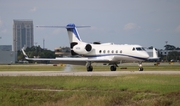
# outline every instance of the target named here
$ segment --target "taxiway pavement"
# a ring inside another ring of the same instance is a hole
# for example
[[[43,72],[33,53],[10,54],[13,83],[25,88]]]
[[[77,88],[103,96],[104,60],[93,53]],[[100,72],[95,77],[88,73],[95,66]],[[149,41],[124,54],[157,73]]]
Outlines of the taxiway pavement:
[[[141,74],[152,74],[167,75],[180,75],[180,71],[114,71],[116,72],[108,71],[101,71],[95,72],[97,71],[89,72],[85,72],[87,71],[81,72],[77,72],[67,71],[69,72],[63,71],[1,71],[0,74],[0,76],[115,76],[126,75]]]

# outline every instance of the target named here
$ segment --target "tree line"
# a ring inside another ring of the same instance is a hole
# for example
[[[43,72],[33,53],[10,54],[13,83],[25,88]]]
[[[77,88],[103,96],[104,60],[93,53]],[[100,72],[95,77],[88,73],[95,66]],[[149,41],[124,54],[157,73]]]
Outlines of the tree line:
[[[161,60],[168,61],[168,62],[171,61],[179,61],[180,59],[180,48],[178,47],[173,46],[175,45],[168,45],[170,44],[164,46],[165,48],[166,51],[167,49],[168,55],[164,55],[160,53],[158,53],[158,57],[159,56]],[[169,51],[171,52],[168,52]]]
[[[29,58],[55,58],[56,57],[55,52],[50,50],[44,49],[39,46],[33,46],[31,47],[27,47],[25,50],[25,51]],[[23,51],[18,51],[18,58],[17,56],[18,61],[21,60],[21,61],[25,60],[24,56],[22,52]]]

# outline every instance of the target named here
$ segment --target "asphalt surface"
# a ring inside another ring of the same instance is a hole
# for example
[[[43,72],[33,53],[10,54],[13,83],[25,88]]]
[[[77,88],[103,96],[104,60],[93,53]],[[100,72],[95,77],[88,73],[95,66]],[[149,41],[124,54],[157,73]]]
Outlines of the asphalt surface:
[[[89,72],[83,71],[85,72],[73,72],[67,71],[69,72],[61,71],[1,71],[0,74],[0,76],[117,76],[126,75],[141,74],[150,74],[165,75],[180,75],[180,71],[117,71],[113,72],[109,71]]]

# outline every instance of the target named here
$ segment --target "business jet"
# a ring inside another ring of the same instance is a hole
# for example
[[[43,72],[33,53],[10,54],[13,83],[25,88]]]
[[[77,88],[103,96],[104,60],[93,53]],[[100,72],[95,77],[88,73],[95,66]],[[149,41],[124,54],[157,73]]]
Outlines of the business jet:
[[[49,58],[29,58],[26,54],[23,48],[22,51],[24,55],[26,60],[41,61],[50,61],[53,63],[73,64],[74,65],[84,65],[87,67],[87,71],[89,72],[93,71],[93,68],[92,63],[101,63],[110,65],[110,70],[112,71],[116,71],[116,69],[118,66],[118,64],[125,62],[138,62],[139,64],[139,71],[143,71],[142,62],[148,60],[149,58],[149,56],[145,49],[142,46],[138,45],[121,44],[107,43],[87,43],[82,41],[77,30],[77,28],[87,27],[89,26],[75,26],[75,24],[69,24],[66,26],[37,26],[40,27],[45,27],[62,28],[66,28],[68,33],[70,46],[71,50],[71,55],[73,56],[77,55],[80,57],[73,57],[59,58],[59,57],[51,59]]]

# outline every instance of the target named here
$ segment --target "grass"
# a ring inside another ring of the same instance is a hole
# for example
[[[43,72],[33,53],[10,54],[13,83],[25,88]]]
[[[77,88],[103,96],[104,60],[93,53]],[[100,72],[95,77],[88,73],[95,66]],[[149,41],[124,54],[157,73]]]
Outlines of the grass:
[[[9,76],[0,76],[0,106],[37,106],[41,105],[46,106],[85,106],[83,105],[90,106],[117,106],[121,105],[144,106],[170,106],[168,105],[176,106],[180,104],[180,75],[140,75],[132,75],[110,76],[15,76],[17,77]],[[0,71],[63,71],[66,67],[61,66],[45,65],[0,65]],[[151,65],[144,65],[144,70],[161,71],[169,70],[172,71],[180,71],[180,65],[162,65],[156,66],[149,64]],[[126,70],[128,71],[131,70],[137,71],[138,67],[136,63],[136,65],[120,65],[120,67],[127,67],[127,69],[122,69],[118,68],[117,71]],[[94,65],[94,71],[109,71],[109,66],[104,66]],[[85,71],[87,67],[81,66],[72,66],[70,68],[76,71]]]
[[[143,106],[150,105],[157,106],[174,105],[178,105],[180,102],[180,75],[125,75],[123,76],[118,76],[114,77],[106,76],[73,76],[48,76],[38,77],[32,76],[4,77],[0,77],[0,105],[6,105],[23,106],[27,105],[32,106],[30,105],[37,106],[41,105],[50,106],[57,106],[61,105],[76,106],[93,105],[97,106],[101,105],[105,106],[114,105],[126,105]]]

